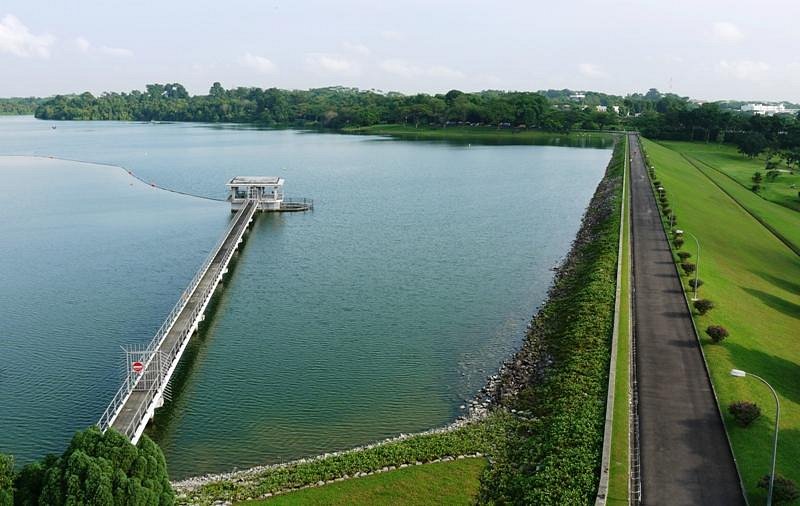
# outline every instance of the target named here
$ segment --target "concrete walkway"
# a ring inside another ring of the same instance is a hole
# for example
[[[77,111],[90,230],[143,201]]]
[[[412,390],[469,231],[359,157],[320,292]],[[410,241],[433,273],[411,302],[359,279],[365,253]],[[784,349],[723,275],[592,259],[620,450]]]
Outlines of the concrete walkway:
[[[642,501],[647,505],[719,505],[732,506],[745,504],[735,466],[682,291],[667,240],[662,227],[655,199],[652,194],[637,137],[630,136],[631,162],[632,234],[634,289],[634,328],[637,350]]]

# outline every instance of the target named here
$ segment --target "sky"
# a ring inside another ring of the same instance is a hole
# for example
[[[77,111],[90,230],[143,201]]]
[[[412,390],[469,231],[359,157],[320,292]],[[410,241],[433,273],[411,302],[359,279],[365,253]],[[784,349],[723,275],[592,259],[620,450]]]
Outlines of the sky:
[[[556,89],[591,90],[623,95],[652,88],[704,100],[786,100],[800,103],[800,38],[797,31],[800,2],[764,0],[563,1],[338,0],[334,1],[298,0],[216,0],[108,1],[92,0],[3,0],[0,4],[0,96],[46,96],[62,93],[142,90],[147,83],[181,82],[192,94],[206,93],[214,80],[226,87],[250,86],[298,89],[337,85],[406,93],[423,92]]]

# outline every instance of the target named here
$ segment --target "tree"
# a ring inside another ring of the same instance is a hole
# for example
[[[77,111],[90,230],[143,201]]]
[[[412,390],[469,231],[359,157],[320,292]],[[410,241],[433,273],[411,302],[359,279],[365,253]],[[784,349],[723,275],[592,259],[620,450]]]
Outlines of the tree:
[[[761,414],[761,410],[757,404],[747,401],[737,401],[730,404],[728,410],[729,412],[740,426],[746,427],[753,423]]]
[[[692,255],[690,252],[682,251],[681,251],[677,253],[677,254],[680,259],[685,262],[685,261],[689,259]]]
[[[682,262],[680,265],[686,275],[688,275],[692,273],[696,270],[696,266],[694,263],[690,262]]]
[[[147,436],[143,436],[138,445],[134,446],[122,435],[112,430],[103,433],[95,426],[75,435],[66,451],[59,457],[46,457],[43,462],[30,464],[21,471],[15,480],[19,504],[46,504],[55,506],[77,504],[98,505],[125,504],[170,505],[174,503],[174,493],[169,482],[163,453]]]
[[[735,143],[739,151],[750,158],[754,158],[764,151],[768,147],[769,143],[765,136],[758,132],[747,132],[737,137]]]

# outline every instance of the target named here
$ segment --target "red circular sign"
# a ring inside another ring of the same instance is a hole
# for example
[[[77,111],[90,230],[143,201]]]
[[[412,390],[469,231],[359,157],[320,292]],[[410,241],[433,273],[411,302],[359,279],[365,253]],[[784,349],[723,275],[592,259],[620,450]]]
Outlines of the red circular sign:
[[[143,370],[144,366],[142,362],[136,361],[132,363],[132,370],[137,373],[141,373]]]

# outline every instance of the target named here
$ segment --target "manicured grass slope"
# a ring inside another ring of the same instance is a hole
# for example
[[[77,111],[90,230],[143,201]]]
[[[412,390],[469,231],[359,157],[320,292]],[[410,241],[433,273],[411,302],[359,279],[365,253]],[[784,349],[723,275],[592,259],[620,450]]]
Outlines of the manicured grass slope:
[[[691,151],[679,151],[688,158],[689,162],[711,179],[723,190],[727,193],[749,212],[762,222],[800,255],[800,213],[777,203],[766,200],[727,175],[726,171],[722,169],[723,165],[710,165],[701,158],[694,156]],[[665,145],[674,151],[695,147],[693,143],[672,143]]]
[[[478,493],[479,477],[486,463],[484,459],[471,458],[466,459],[415,466],[361,478],[348,480],[320,487],[307,489],[275,497],[269,500],[241,503],[251,505],[376,505],[403,505],[407,504],[424,505],[466,505],[474,503]]]
[[[739,368],[762,376],[774,386],[781,398],[781,436],[778,453],[778,471],[800,483],[800,345],[800,258],[681,155],[661,145],[645,140],[644,146],[660,180],[668,192],[670,203],[678,217],[678,227],[696,235],[701,243],[700,278],[706,282],[700,289],[700,296],[714,300],[717,307],[705,316],[695,316],[714,385],[718,394],[739,469],[749,496],[757,504],[762,502],[765,494],[755,486],[758,479],[769,471],[774,418],[774,403],[768,390],[754,379],[733,378],[729,374],[730,368]],[[741,399],[757,401],[764,415],[749,428],[735,426],[726,410],[730,402]],[[710,324],[723,324],[730,332],[730,337],[721,344],[712,344],[702,331]],[[687,235],[683,250],[691,252],[696,260],[697,252],[693,240]]]
[[[765,199],[785,206],[800,212],[800,199],[797,194],[800,189],[800,173],[791,174],[781,173],[775,181],[771,182],[766,179],[765,166],[766,159],[763,155],[752,159],[740,154],[734,146],[727,144],[687,142],[663,142],[663,144],[673,149],[688,155],[717,169],[729,176],[749,190],[753,183],[752,178],[753,174],[758,170],[764,177],[759,195]],[[793,183],[797,188],[790,188]]]

